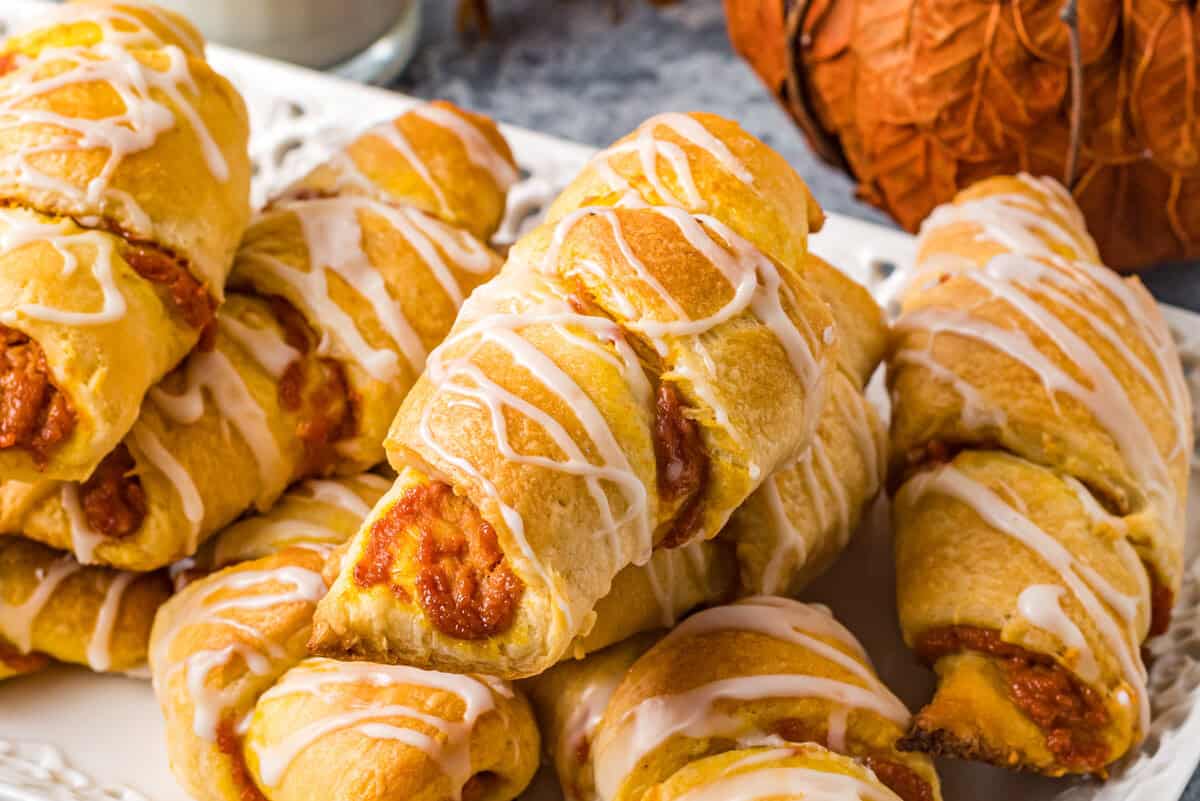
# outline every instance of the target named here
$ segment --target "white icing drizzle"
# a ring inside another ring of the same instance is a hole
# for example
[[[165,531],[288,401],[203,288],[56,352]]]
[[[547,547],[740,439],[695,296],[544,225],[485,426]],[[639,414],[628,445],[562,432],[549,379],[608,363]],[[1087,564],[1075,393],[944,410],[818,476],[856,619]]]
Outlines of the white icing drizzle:
[[[235,680],[222,689],[210,688],[207,681],[212,672],[227,665],[236,657],[241,657],[250,674],[267,675],[287,653],[283,644],[268,641],[259,630],[239,621],[228,613],[262,610],[291,603],[315,604],[326,594],[327,587],[320,573],[296,566],[286,565],[271,569],[226,571],[206,578],[204,587],[188,597],[181,607],[174,610],[174,625],[162,634],[152,646],[151,661],[157,679],[184,670],[187,689],[193,703],[193,730],[196,736],[210,742],[215,741],[218,727],[225,712],[240,701],[243,691],[242,682]],[[219,626],[233,630],[245,636],[249,641],[234,642],[221,648],[195,651],[168,668],[166,661],[175,638],[184,630],[194,626]],[[282,585],[287,589],[270,592],[254,591],[271,584]],[[241,593],[218,601],[216,596]]]
[[[578,762],[577,757],[583,744],[589,744],[619,683],[620,674],[605,674],[594,678],[577,698],[559,733],[555,757],[558,765],[571,765]],[[559,776],[564,793],[570,801],[585,801],[578,796],[576,783],[567,780],[566,776]]]
[[[276,380],[282,378],[288,367],[302,356],[300,352],[285,342],[278,332],[270,327],[257,328],[249,325],[230,314],[222,312],[218,313],[217,318],[220,331],[245,350],[264,371]]]
[[[14,801],[148,801],[143,795],[125,787],[103,785],[68,764],[61,752],[52,746],[36,743],[0,739],[0,797]]]
[[[646,698],[619,718],[620,733],[595,753],[596,785],[602,797],[612,797],[633,768],[664,743],[676,736],[695,738],[717,737],[730,738],[763,732],[745,732],[745,723],[737,715],[718,712],[715,705],[722,701],[754,701],[769,698],[819,698],[829,701],[832,715],[844,707],[873,712],[904,728],[911,718],[907,709],[876,677],[860,644],[825,608],[776,597],[758,596],[727,606],[706,610],[683,621],[660,642],[658,648],[683,638],[703,636],[718,631],[751,631],[802,647],[852,675],[857,683],[804,674],[773,674],[731,677],[704,684],[682,693]],[[831,728],[836,740],[844,724],[835,720]]]
[[[71,536],[71,549],[77,560],[83,564],[96,564],[95,552],[98,547],[109,539],[91,528],[82,509],[79,496],[79,484],[75,482],[64,482],[61,488],[60,497],[62,506],[66,514]]]
[[[239,258],[297,289],[315,317],[323,335],[317,351],[323,355],[334,355],[338,347],[377,381],[393,381],[398,375],[401,353],[414,374],[421,372],[427,352],[419,334],[390,293],[385,276],[366,254],[359,214],[368,213],[384,218],[410,245],[456,307],[462,303],[465,294],[451,267],[481,275],[490,271],[495,261],[486,247],[466,233],[446,225],[411,207],[396,208],[368,198],[351,196],[285,202],[275,206],[276,210],[293,214],[301,225],[308,257],[307,269],[297,269],[268,254],[245,248]],[[377,320],[395,347],[372,348],[352,316],[331,297],[327,273],[332,271],[366,300]]]
[[[451,132],[462,142],[471,163],[487,172],[500,190],[506,192],[518,181],[519,175],[513,164],[468,119],[445,108],[430,104],[423,104],[413,109],[411,113]]]
[[[205,389],[209,393],[219,414],[236,428],[254,457],[260,476],[260,506],[266,505],[272,487],[281,475],[287,475],[284,457],[265,411],[255,399],[243,379],[227,356],[218,349],[194,351],[184,365],[185,385],[182,393],[176,394],[164,390],[161,386],[152,388],[147,397],[169,419],[181,425],[195,424],[205,411]]]
[[[360,495],[348,486],[348,482],[343,481],[319,479],[311,479],[302,483],[298,489],[315,501],[337,507],[353,515],[364,518],[370,513],[371,507]]]
[[[1077,559],[1059,542],[1007,503],[997,493],[948,464],[913,478],[901,492],[913,502],[929,491],[944,494],[968,506],[996,531],[1009,537],[1035,553],[1061,577],[1063,583],[1094,623],[1099,634],[1120,664],[1128,692],[1136,696],[1140,735],[1144,737],[1149,729],[1149,706],[1146,689],[1146,670],[1139,651],[1140,639],[1136,630],[1139,599],[1122,594],[1092,568]],[[1061,619],[1063,613],[1056,597],[1054,601],[1057,612],[1033,605],[1050,597],[1040,591],[1031,596],[1024,596],[1025,608],[1021,610],[1024,617],[1048,622],[1057,629],[1049,632],[1062,638],[1064,630]],[[1114,540],[1115,547],[1131,549],[1123,540]]]
[[[808,542],[795,526],[792,521],[788,506],[784,503],[778,484],[778,473],[768,477],[759,491],[764,493],[771,522],[769,527],[775,534],[776,542],[760,579],[758,590],[765,594],[775,594],[782,590],[785,582],[783,572],[788,556],[792,556],[795,565],[804,565],[808,556]],[[811,468],[811,449],[789,469],[806,469],[805,475],[813,480],[808,485],[807,498],[814,499],[815,476]],[[824,515],[824,504],[814,503],[809,507],[818,515]]]
[[[123,599],[129,587],[137,578],[137,573],[122,570],[115,575],[106,590],[104,600],[98,611],[92,634],[86,652],[87,663],[93,671],[104,672],[111,668],[112,660],[111,646],[114,628],[118,620]]]
[[[324,737],[335,732],[353,730],[370,739],[397,741],[423,751],[441,770],[450,781],[454,799],[459,799],[463,788],[473,774],[470,750],[471,735],[479,719],[495,709],[495,682],[487,682],[472,676],[445,673],[413,667],[354,662],[349,663],[323,659],[311,659],[290,671],[259,700],[259,707],[273,699],[300,694],[322,697],[330,685],[361,684],[379,688],[407,686],[454,694],[462,700],[464,707],[460,720],[447,720],[424,711],[420,705],[366,703],[318,719],[293,731],[281,741],[270,745],[254,742],[261,781],[270,788],[278,786],[290,766],[302,753]],[[431,736],[405,725],[405,721],[419,722],[433,728],[439,736]],[[506,687],[504,695],[512,697]]]
[[[32,187],[68,195],[74,202],[96,206],[114,202],[124,207],[139,231],[149,234],[154,224],[131,196],[110,186],[125,157],[152,148],[160,135],[176,127],[181,116],[193,131],[208,169],[217,181],[229,181],[229,165],[210,131],[182,90],[199,93],[185,52],[177,46],[165,46],[156,51],[167,55],[168,65],[162,72],[143,65],[133,52],[113,42],[101,42],[87,48],[46,48],[39,56],[38,63],[67,65],[65,70],[37,78],[38,69],[30,67],[11,73],[0,95],[0,130],[15,130],[27,125],[51,125],[68,133],[39,146],[19,149],[0,158],[0,173]],[[122,100],[124,111],[102,119],[77,118],[24,106],[25,101],[71,86],[95,82],[107,83]],[[40,172],[29,160],[34,155],[72,150],[107,150],[108,158],[101,172],[83,189]],[[154,92],[169,98],[171,106],[154,98]]]
[[[81,248],[92,252],[91,274],[101,292],[101,308],[96,311],[70,311],[35,303],[21,303],[0,313],[0,323],[13,324],[24,318],[71,326],[103,325],[119,320],[127,311],[127,302],[114,277],[114,259],[116,255],[113,237],[103,232],[78,230],[69,220],[46,222],[30,214],[11,209],[0,209],[0,255],[6,255],[33,243],[42,243],[52,248],[62,260],[61,278],[70,279],[81,265],[77,250]],[[0,106],[0,129],[3,129],[3,110]],[[0,174],[4,167],[0,156]]]
[[[939,363],[932,355],[929,349],[904,348],[896,352],[892,359],[892,364],[912,364],[920,367],[929,372],[936,380],[950,385],[952,389],[958,393],[962,402],[960,413],[961,422],[970,430],[977,431],[990,429],[1001,430],[1007,421],[1007,416],[1003,409],[992,405],[979,390],[956,373]]]
[[[168,484],[174,488],[178,494],[184,515],[189,524],[189,529],[185,543],[186,553],[193,553],[197,547],[201,523],[204,517],[205,507],[201,496],[190,474],[161,443],[157,436],[144,424],[136,423],[129,433],[136,446],[155,468],[167,478]]]
[[[1086,377],[1081,383],[1044,354],[1020,331],[1003,329],[971,316],[971,310],[926,308],[903,316],[899,328],[929,330],[931,337],[943,331],[979,340],[1001,351],[1036,373],[1052,399],[1057,391],[1072,396],[1087,409],[1111,437],[1176,540],[1182,534],[1185,511],[1166,462],[1191,448],[1187,396],[1174,347],[1159,313],[1135,283],[1123,281],[1101,265],[1064,256],[1047,243],[1047,239],[1066,251],[1090,257],[1097,251],[1064,191],[1051,180],[1021,176],[1022,182],[1041,196],[1057,214],[1075,225],[1069,231],[1040,211],[1031,198],[1018,194],[989,196],[938,208],[922,227],[924,236],[944,225],[969,222],[977,228],[977,237],[1011,249],[980,268],[963,258],[956,267],[939,258],[939,270],[962,275],[1010,306],[1036,328]],[[1170,455],[1164,457],[1130,396],[1094,347],[1038,298],[1038,294],[1081,318],[1160,398],[1172,420],[1176,435]],[[1154,360],[1154,370],[1132,351],[1119,331],[1075,297],[1082,297],[1102,308],[1139,338]]]
[[[636,355],[616,325],[603,318],[575,313],[563,299],[540,297],[541,305],[523,313],[493,313],[451,335],[430,357],[425,376],[439,389],[474,403],[489,414],[495,439],[505,459],[583,477],[604,521],[600,534],[608,536],[615,564],[646,563],[653,550],[653,534],[648,493],[598,407],[564,370],[519,334],[521,329],[533,325],[550,325],[580,329],[611,346],[636,394],[646,393],[646,379]],[[470,360],[474,350],[450,360],[445,352],[467,340],[495,345],[508,351],[516,363],[528,371],[572,409],[598,453],[600,464],[594,464],[562,425],[552,415],[501,386]],[[510,533],[553,593],[569,621],[573,613],[525,538],[523,518],[469,462],[452,454],[432,435],[428,407],[420,422],[420,437],[442,457],[478,480],[499,505]],[[518,453],[508,438],[505,409],[515,410],[541,427],[566,457],[562,460]],[[602,482],[615,483],[625,500],[625,512],[618,517]],[[632,553],[624,553],[622,531],[632,526],[635,535]],[[494,300],[479,292],[463,315],[468,319],[476,304],[485,304]]]
[[[1084,682],[1093,683],[1099,679],[1100,671],[1094,654],[1081,631],[1061,607],[1061,597],[1067,592],[1063,587],[1055,585],[1030,585],[1023,590],[1018,598],[1018,612],[1034,626],[1051,634],[1075,654],[1073,669]],[[1065,661],[1072,661],[1068,655]]]
[[[785,568],[789,561],[797,570],[806,564],[810,544],[792,521],[792,509],[803,508],[811,510],[816,520],[816,533],[818,540],[833,535],[839,548],[847,543],[851,534],[852,509],[844,482],[836,473],[827,452],[825,441],[819,436],[801,457],[768,478],[761,488],[770,518],[769,528],[774,538],[774,546],[759,580],[758,592],[769,596],[783,592],[787,584]],[[849,402],[837,391],[830,397],[835,410],[853,434],[864,464],[866,480],[862,498],[866,501],[875,496],[881,487],[886,469],[886,435],[881,426],[874,426],[865,407],[866,402],[858,393]],[[805,499],[791,498],[785,503],[779,487],[780,473],[798,470],[804,479]],[[837,515],[834,521],[829,521],[827,509],[830,493],[834,496]],[[817,478],[814,461],[820,466],[825,479],[824,485]]]
[[[676,801],[761,801],[765,799],[784,799],[800,801],[899,801],[899,797],[880,783],[869,783],[854,776],[804,767],[763,767],[752,771],[723,775],[719,778],[680,795]]]
[[[748,186],[754,185],[754,176],[729,149],[725,143],[708,131],[702,123],[686,114],[668,112],[651,118],[640,126],[631,141],[619,143],[597,154],[590,164],[610,187],[618,191],[626,191],[632,188],[630,182],[619,174],[613,164],[613,156],[630,153],[638,155],[641,171],[656,194],[658,203],[696,211],[708,210],[709,205],[697,187],[686,150],[676,143],[657,138],[656,133],[661,128],[666,128],[693,146],[701,149],[727,172]],[[669,163],[685,198],[681,200],[667,188],[659,173],[658,161],[660,157]]]
[[[786,353],[794,371],[810,391],[821,378],[820,366],[809,344],[812,332],[802,333],[784,309],[783,300],[789,293],[775,264],[750,243],[714,217],[706,215],[692,215],[678,208],[659,206],[644,209],[671,220],[678,228],[690,246],[703,255],[726,278],[733,290],[733,296],[722,308],[705,318],[691,319],[675,299],[636,257],[623,234],[618,214],[610,207],[585,207],[568,214],[558,223],[540,269],[549,274],[558,274],[561,250],[571,230],[586,217],[598,216],[611,226],[615,240],[625,260],[671,311],[674,319],[664,320],[640,318],[628,321],[625,326],[655,340],[659,352],[665,352],[664,337],[698,336],[744,312],[750,312],[775,335]],[[725,245],[718,244],[709,231],[720,237]]]
[[[64,555],[45,568],[38,568],[35,575],[36,582],[30,594],[21,603],[13,604],[0,600],[0,633],[22,653],[29,653],[32,649],[33,630],[37,619],[62,582],[82,569],[80,564],[72,557]]]
[[[147,48],[161,48],[168,44],[134,15],[118,7],[94,3],[68,3],[52,7],[29,19],[25,24],[16,26],[12,35],[25,35],[33,31],[54,26],[90,22],[99,27],[101,40],[128,50]],[[185,46],[191,55],[203,58],[205,44],[193,34],[177,23],[164,11],[154,6],[134,3],[140,12],[151,16]],[[127,29],[119,28],[115,23],[123,23]]]
[[[390,120],[382,123],[368,130],[364,136],[371,135],[381,138],[399,152],[434,195],[441,212],[448,212],[451,208],[441,187],[431,173],[427,164],[417,153],[407,138],[399,129],[398,124],[399,120]],[[348,155],[342,151],[338,154],[344,157],[337,160],[342,169],[349,169],[352,183],[374,190],[374,184],[361,173]]]

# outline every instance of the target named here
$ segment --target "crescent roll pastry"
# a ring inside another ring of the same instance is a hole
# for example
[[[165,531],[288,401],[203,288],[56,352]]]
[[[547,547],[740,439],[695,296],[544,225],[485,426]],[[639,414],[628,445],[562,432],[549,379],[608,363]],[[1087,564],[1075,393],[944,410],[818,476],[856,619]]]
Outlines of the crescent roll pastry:
[[[700,606],[731,600],[738,592],[738,572],[735,552],[732,546],[719,540],[710,540],[668,549],[656,549],[647,564],[628,566],[614,578],[610,592],[597,603],[593,611],[594,620],[585,633],[578,636],[568,651],[576,659],[642,632],[671,627],[688,612]]]
[[[328,552],[353,533],[369,503],[383,491],[369,476],[301,484],[259,521],[250,517],[224,531],[205,554],[211,561],[199,569],[211,569],[240,556],[256,556],[190,582],[162,608],[153,629],[150,660],[157,695],[167,722],[168,749],[175,775],[192,796],[203,801],[227,801],[251,797],[277,801],[314,797],[402,799],[459,797],[465,791],[478,791],[476,798],[512,799],[536,771],[538,743],[535,725],[525,702],[502,682],[407,668],[305,659],[313,611],[327,587],[321,573]]]
[[[597,724],[589,703],[576,705],[592,724],[547,729],[545,734],[564,731],[572,743],[560,739],[551,747],[574,748],[574,764],[562,772],[586,783],[591,770],[597,797],[610,801],[637,801],[651,797],[652,788],[694,761],[729,750],[767,744],[816,742],[865,764],[904,801],[940,799],[939,781],[928,756],[897,751],[895,743],[910,722],[906,708],[878,679],[859,643],[823,608],[776,597],[759,596],[694,614],[633,662],[622,645],[598,653],[580,663],[565,663],[534,682],[533,696],[542,715],[543,688],[559,680],[578,697],[611,695]]]
[[[102,567],[84,566],[68,555],[21,538],[0,538],[0,655],[0,663],[23,673],[49,658],[87,666],[96,671],[128,671],[145,665],[151,625],[156,611],[171,593],[171,583],[163,572],[139,574]]]
[[[531,781],[539,765],[539,735],[528,702],[503,680],[364,662],[350,663],[318,658],[308,659],[290,670],[258,700],[248,724],[244,748],[248,771],[269,801],[305,801],[314,797],[430,801],[459,798],[486,801],[508,801],[517,797]]]
[[[1051,180],[1021,176],[983,181],[931,215],[922,232],[916,272],[905,295],[889,368],[889,381],[896,403],[891,436],[898,471],[957,448],[994,445],[1082,481],[1105,508],[1130,520],[1128,536],[1148,566],[1160,600],[1155,629],[1163,629],[1181,578],[1186,488],[1192,442],[1190,403],[1175,347],[1156,304],[1137,279],[1120,279],[1096,261],[1095,247],[1069,194]]]
[[[847,544],[864,511],[882,487],[886,470],[887,432],[872,404],[864,397],[862,389],[842,372],[830,377],[831,392],[820,419],[815,441],[793,463],[775,472],[734,514],[720,538],[735,545],[740,572],[739,591],[743,594],[772,594],[795,595],[830,566]]]
[[[543,738],[543,745],[555,770],[566,801],[593,801],[597,798],[590,756],[592,739],[616,688],[627,671],[661,636],[661,631],[648,631],[578,659],[567,660],[537,676],[521,681],[518,685],[530,698]]]
[[[8,643],[0,641],[0,681],[37,672],[48,666],[51,662],[49,657],[38,653],[24,654]]]
[[[883,428],[874,409],[861,398],[861,391],[882,360],[889,330],[882,310],[866,289],[816,255],[805,252],[802,220],[812,218],[814,230],[820,227],[821,217],[812,217],[814,204],[803,184],[776,154],[732,122],[710,114],[671,114],[650,118],[633,133],[599,154],[551,207],[548,218],[559,219],[586,204],[665,204],[715,216],[786,266],[792,267],[830,310],[838,340],[838,362],[845,376],[831,379],[830,397],[821,414],[814,446],[798,455],[793,464],[781,468],[736,512],[721,537],[737,544],[742,594],[793,594],[826,568],[845,545],[862,512],[880,488],[879,474],[884,468]],[[756,203],[743,198],[757,190],[762,196]]]
[[[359,195],[412,207],[488,242],[504,216],[508,191],[520,177],[509,146],[495,124],[486,117],[462,109],[444,100],[418,105],[397,118],[370,129],[286,191],[282,201],[334,196]]]
[[[206,65],[192,40],[190,53],[175,43],[192,37],[164,14],[88,4],[60,12],[64,19],[11,43],[13,68],[0,76],[0,284],[0,478],[85,480],[131,428],[145,392],[193,348],[221,299],[232,256],[249,218],[248,120],[243,101],[230,84]]]
[[[984,181],[932,215],[922,232],[919,259],[905,294],[888,372],[894,403],[892,434],[897,491],[894,508],[900,617],[905,639],[938,673],[938,693],[916,719],[905,746],[1050,774],[1097,773],[1135,747],[1148,732],[1149,708],[1140,648],[1147,636],[1165,629],[1180,580],[1188,462],[1192,447],[1191,412],[1178,357],[1160,313],[1137,279],[1120,279],[1099,264],[1079,213],[1064,190],[1052,181],[1021,176]]]
[[[669,205],[584,206],[531,233],[515,245],[500,276],[474,292],[395,419],[385,447],[400,476],[352,543],[341,573],[318,614],[312,646],[323,655],[410,662],[512,677],[532,675],[557,662],[592,621],[590,614],[623,568],[648,561],[653,550],[712,538],[765,477],[808,446],[828,390],[825,373],[838,357],[830,309],[798,273],[766,255],[719,218]],[[766,178],[750,193],[743,162],[732,155],[717,177],[761,225],[783,225],[771,209],[787,209],[800,234],[795,258],[800,258],[811,211],[798,176]],[[756,169],[788,168],[758,142]],[[724,152],[724,146],[704,140],[702,152]]]
[[[314,475],[355,473],[382,461],[385,430],[431,349],[449,329],[461,299],[499,268],[499,259],[473,236],[401,203],[354,195],[281,202],[257,218],[247,233],[230,282],[231,292],[213,333],[183,365],[151,391],[134,430],[88,481],[68,485],[7,483],[0,487],[0,528],[74,551],[81,559],[135,569],[151,569],[193,554],[199,544],[249,508],[268,509],[290,483]],[[471,173],[465,154],[456,167],[465,181]],[[446,155],[438,161],[448,175],[455,160]]]
[[[212,571],[238,563],[261,558],[291,547],[303,548],[327,554],[344,544],[391,484],[388,480],[372,473],[362,473],[351,477],[310,479],[292,486],[268,512],[243,517],[211,539],[196,557],[195,567],[205,571]]]
[[[643,797],[647,801],[700,801],[736,799],[740,801],[821,801],[834,798],[840,801],[903,801],[903,796],[894,792],[868,767],[813,743],[782,746],[741,749],[711,756],[689,764],[667,779],[651,788]]]
[[[205,43],[202,36],[185,17],[169,10],[146,4],[114,2],[110,0],[71,0],[60,5],[49,7],[16,28],[8,38],[0,43],[0,53],[35,58],[43,49],[59,47],[92,47],[103,43],[130,49],[154,49],[172,46],[178,47],[191,57],[205,58]]]

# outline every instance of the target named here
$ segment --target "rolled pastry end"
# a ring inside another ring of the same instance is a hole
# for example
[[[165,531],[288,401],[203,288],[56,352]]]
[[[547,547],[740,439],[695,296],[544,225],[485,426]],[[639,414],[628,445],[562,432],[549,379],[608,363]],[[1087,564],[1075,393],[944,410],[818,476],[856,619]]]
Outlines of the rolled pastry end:
[[[292,668],[258,702],[248,724],[244,749],[248,771],[274,801],[300,801],[316,797],[368,799],[400,798],[413,799],[459,798],[465,801],[508,801],[524,791],[538,767],[539,735],[528,701],[504,682],[406,667],[309,659]]]
[[[531,633],[540,600],[527,605],[529,585],[503,545],[498,531],[472,500],[456,493],[449,484],[407,467],[364,523],[343,559],[340,575],[317,613],[310,648],[316,654],[337,658],[392,662],[420,659],[434,667],[464,671],[505,663],[501,671],[513,678],[537,672],[533,664],[542,638]]]
[[[1057,776],[1073,773],[1104,773],[1104,767],[1119,754],[1124,742],[1099,694],[1076,680],[1067,670],[1046,659],[1001,642],[998,635],[984,629],[967,629],[936,632],[922,642],[927,650],[942,640],[967,637],[979,647],[991,647],[996,653],[966,650],[938,657],[934,665],[940,681],[934,698],[916,717],[899,748],[985,762],[999,766]]]
[[[642,801],[670,801],[695,798],[769,798],[781,801],[804,801],[804,799],[834,797],[848,801],[892,801],[909,797],[896,794],[867,766],[815,744],[809,743],[773,748],[749,748],[730,751],[693,762],[648,790]]]

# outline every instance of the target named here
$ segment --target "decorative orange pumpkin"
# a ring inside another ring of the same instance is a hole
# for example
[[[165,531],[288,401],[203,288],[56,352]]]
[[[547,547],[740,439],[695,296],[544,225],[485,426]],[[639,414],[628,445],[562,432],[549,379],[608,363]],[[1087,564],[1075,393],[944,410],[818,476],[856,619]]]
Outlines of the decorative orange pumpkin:
[[[858,180],[860,196],[890,213],[903,226],[914,231],[932,208],[980,177],[1023,170],[1057,177],[1073,189],[1107,262],[1118,269],[1137,270],[1161,261],[1200,257],[1200,12],[1191,0],[1071,0],[1065,7],[1061,0],[725,0],[731,39],[796,120],[820,157],[849,171]]]

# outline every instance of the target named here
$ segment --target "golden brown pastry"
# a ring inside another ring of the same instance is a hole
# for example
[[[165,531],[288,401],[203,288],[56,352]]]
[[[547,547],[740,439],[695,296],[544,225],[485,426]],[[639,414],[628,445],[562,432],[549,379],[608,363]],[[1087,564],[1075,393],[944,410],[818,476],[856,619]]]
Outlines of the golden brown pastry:
[[[168,748],[175,776],[195,799],[218,801],[251,797],[278,800],[312,798],[439,799],[462,796],[502,800],[517,796],[537,767],[538,734],[526,702],[503,682],[409,668],[305,659],[313,609],[327,587],[321,573],[328,553],[356,530],[363,510],[383,490],[366,477],[302,484],[260,521],[248,517],[217,537],[208,568],[245,556],[257,557],[192,581],[161,610],[153,630],[150,662],[157,695],[167,721]]]
[[[317,617],[313,645],[323,655],[402,661],[516,677],[538,673],[565,655],[622,568],[647,561],[653,550],[711,538],[766,476],[808,447],[828,388],[826,373],[837,360],[837,338],[830,309],[794,267],[803,259],[807,225],[819,219],[798,176],[764,145],[723,120],[671,163],[697,185],[703,180],[713,214],[694,214],[678,205],[654,205],[610,192],[559,216],[516,243],[500,275],[473,295],[395,419],[386,448],[401,477],[365,523]],[[717,216],[739,210],[744,224],[792,261],[778,262]],[[683,117],[677,125],[709,131],[698,118]]]
[[[156,49],[174,46],[197,58],[205,58],[205,43],[203,37],[186,18],[172,11],[147,4],[114,2],[110,0],[71,0],[60,5],[50,7],[16,27],[8,38],[0,43],[0,53],[34,58],[45,48],[66,47],[92,47],[102,44],[116,45],[128,49]]]
[[[165,573],[138,574],[101,567],[80,565],[73,557],[21,538],[0,538],[0,654],[0,662],[19,673],[32,668],[48,658],[87,666],[98,672],[132,670],[145,665],[151,625],[157,609],[171,595],[171,584]]]
[[[510,148],[496,125],[486,117],[466,111],[443,100],[419,105],[397,118],[372,128],[283,193],[283,201],[318,197],[362,195],[394,204],[397,200],[487,242],[498,227],[505,212],[507,192],[520,177]]]
[[[592,739],[613,694],[625,673],[662,635],[662,631],[650,630],[589,654],[586,658],[568,659],[542,674],[519,682],[518,686],[529,695],[543,738],[543,744],[567,801],[592,801],[596,796],[591,758]]]
[[[628,566],[617,575],[608,594],[597,603],[593,611],[594,620],[585,633],[577,637],[567,653],[576,659],[642,632],[672,627],[687,613],[695,608],[733,599],[738,593],[738,565],[733,546],[719,540],[711,540],[669,549],[656,549],[647,564]]]
[[[719,538],[735,546],[740,574],[738,593],[795,595],[830,566],[847,544],[869,505],[881,488],[887,467],[887,431],[874,408],[861,391],[843,372],[831,376],[831,393],[823,411],[814,442],[796,461],[773,474],[734,514]]]
[[[382,440],[400,402],[419,373],[426,354],[449,329],[462,298],[499,268],[499,259],[473,236],[407,205],[407,197],[379,190],[380,199],[357,194],[280,202],[255,220],[246,235],[230,282],[231,294],[211,334],[183,365],[153,389],[132,432],[82,484],[6,483],[0,487],[0,529],[74,551],[81,559],[133,569],[151,569],[193,554],[199,544],[249,508],[268,509],[291,482],[311,476],[356,473],[383,460]],[[450,152],[434,158],[447,181],[455,174],[468,186],[474,168],[465,152]]]
[[[528,684],[564,786],[578,798],[632,801],[655,797],[653,788],[696,761],[723,752],[766,744],[817,743],[866,765],[904,801],[927,801],[940,798],[939,781],[928,756],[901,752],[894,745],[909,724],[908,710],[880,682],[858,642],[823,608],[776,597],[759,596],[692,615],[651,648],[644,638],[601,651],[580,662],[566,662]]]
[[[821,801],[828,799],[842,801],[905,801],[904,797],[891,789],[870,768],[815,744],[806,743],[779,747],[749,748],[726,752],[690,763],[667,779],[651,788],[643,797],[644,801],[784,801]]]
[[[195,345],[221,298],[235,249],[249,218],[248,118],[240,95],[202,60],[202,42],[192,40],[190,53],[175,44],[192,38],[186,27],[173,26],[172,18],[151,9],[138,12],[90,4],[57,12],[65,16],[9,44],[8,70],[0,70],[0,252],[0,444],[0,479],[85,480],[131,428],[144,394]]]
[[[905,639],[939,674],[938,694],[916,718],[907,746],[1050,774],[1097,773],[1132,749],[1148,732],[1148,703],[1140,647],[1147,636],[1165,630],[1181,578],[1184,511],[1192,437],[1190,405],[1177,355],[1161,314],[1137,279],[1121,279],[1099,264],[1078,210],[1060,185],[1023,175],[984,181],[933,214],[923,229],[917,263],[904,293],[888,372],[894,402],[892,430],[899,607]]]

